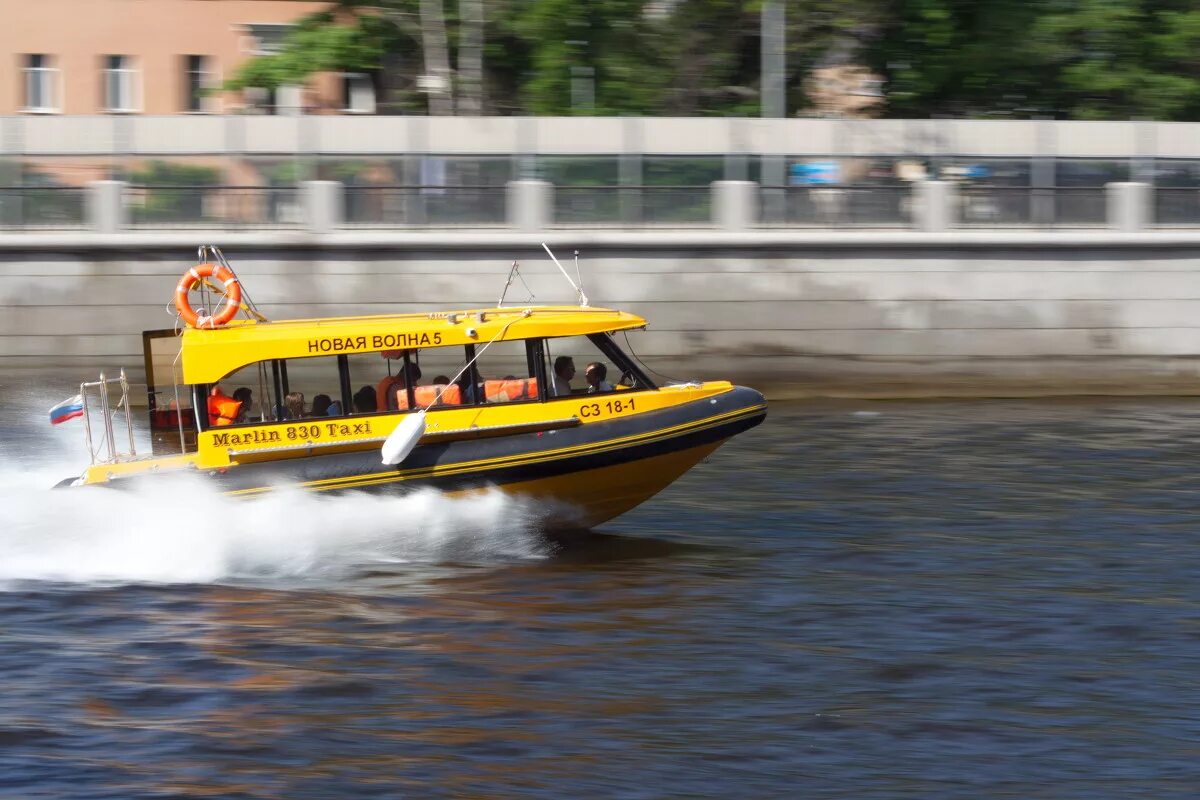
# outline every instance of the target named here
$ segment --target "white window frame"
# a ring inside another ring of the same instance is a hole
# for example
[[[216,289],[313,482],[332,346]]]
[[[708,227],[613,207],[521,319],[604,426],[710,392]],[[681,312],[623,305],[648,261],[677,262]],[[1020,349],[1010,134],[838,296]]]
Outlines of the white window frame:
[[[106,113],[120,114],[137,113],[141,110],[140,91],[141,87],[137,68],[133,64],[133,57],[128,55],[109,54],[105,56],[103,75],[104,99],[104,109]],[[128,96],[124,98],[115,98],[129,104],[119,106],[114,103],[110,91],[112,85],[109,81],[114,78],[125,84],[125,92]],[[108,66],[111,58],[121,58],[121,66],[115,68]]]
[[[347,114],[371,115],[376,113],[377,100],[374,83],[368,73],[340,73],[339,77],[343,91],[343,100],[341,112]],[[352,83],[360,80],[370,92],[369,107],[355,108],[355,87]],[[348,92],[345,90],[347,82],[352,82]]]
[[[21,111],[25,113],[42,114],[50,114],[61,113],[62,109],[60,96],[61,82],[61,73],[58,67],[45,65],[53,62],[48,54],[26,54],[26,63],[22,70],[24,95]],[[40,83],[44,101],[48,95],[49,103],[35,106],[30,104],[33,93],[31,89],[35,79]],[[30,65],[34,56],[39,56],[42,60],[42,66],[34,67]]]
[[[192,114],[211,114],[218,113],[220,109],[220,98],[211,94],[207,94],[202,91],[219,87],[220,82],[217,70],[212,68],[215,57],[210,55],[202,54],[186,54],[184,58],[185,113]],[[190,109],[192,85],[191,78],[194,73],[200,76],[199,86],[201,93],[199,97],[200,105],[198,109]],[[191,60],[194,56],[201,59],[201,69],[197,71],[191,70]]]
[[[295,27],[293,23],[246,23],[241,26],[248,34],[249,41],[243,41],[243,50],[251,55],[258,56],[278,54],[281,50],[283,41],[291,29]]]

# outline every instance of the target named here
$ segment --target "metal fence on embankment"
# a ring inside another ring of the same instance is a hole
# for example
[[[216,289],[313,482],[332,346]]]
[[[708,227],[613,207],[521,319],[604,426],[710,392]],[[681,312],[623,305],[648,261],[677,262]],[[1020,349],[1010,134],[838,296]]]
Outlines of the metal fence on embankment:
[[[950,181],[809,186],[773,185],[725,181],[686,185],[552,185],[541,180],[469,185],[421,184],[353,184],[319,181],[279,185],[147,185],[101,181],[70,187],[0,186],[0,231],[129,229],[312,229],[318,216],[323,221],[318,229],[529,228],[831,229],[929,230],[930,203],[944,203],[942,228],[977,229],[1132,229],[1171,229],[1200,227],[1200,188],[1162,187],[1125,182],[1096,186],[1036,187]],[[315,210],[317,195],[326,197],[324,210]],[[944,189],[935,195],[922,191],[932,185]]]

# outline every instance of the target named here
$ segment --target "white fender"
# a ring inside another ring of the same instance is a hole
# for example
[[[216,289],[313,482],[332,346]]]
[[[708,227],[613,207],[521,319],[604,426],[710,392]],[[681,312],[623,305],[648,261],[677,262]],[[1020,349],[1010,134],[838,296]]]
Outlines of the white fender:
[[[381,448],[382,463],[389,466],[398,465],[407,457],[425,432],[425,411],[421,410],[407,416],[403,420],[386,439]]]

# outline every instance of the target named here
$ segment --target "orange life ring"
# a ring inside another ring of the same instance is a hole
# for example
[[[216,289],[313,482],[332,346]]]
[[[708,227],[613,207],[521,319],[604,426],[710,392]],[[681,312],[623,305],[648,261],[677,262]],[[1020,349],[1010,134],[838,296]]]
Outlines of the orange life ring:
[[[237,277],[230,269],[222,264],[204,263],[192,268],[181,277],[176,289],[175,306],[182,319],[190,326],[196,328],[214,328],[230,321],[237,313],[240,307],[242,294]],[[198,315],[192,308],[188,299],[189,291],[199,285],[202,279],[210,277],[223,284],[225,301],[220,311],[213,315]]]

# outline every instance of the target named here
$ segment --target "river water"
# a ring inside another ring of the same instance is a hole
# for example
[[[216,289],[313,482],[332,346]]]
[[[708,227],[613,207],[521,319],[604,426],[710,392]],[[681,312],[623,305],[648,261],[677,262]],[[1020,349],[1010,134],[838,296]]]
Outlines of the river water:
[[[81,429],[45,423],[46,392],[8,393],[0,425],[4,458],[0,544],[0,798],[222,797],[229,798],[529,797],[534,798],[1193,798],[1200,794],[1200,484],[1196,469],[1200,406],[1193,402],[852,404],[833,407],[774,405],[767,423],[727,445],[658,498],[580,541],[549,541],[536,531],[536,510],[492,495],[456,502],[431,493],[400,499],[283,497],[231,506],[200,485],[170,484],[155,494],[48,492],[47,485],[79,469]]]

